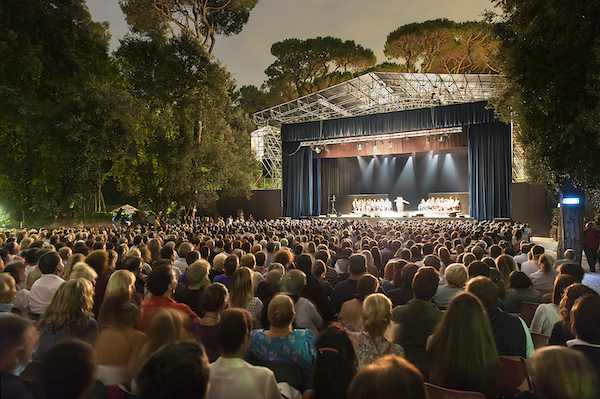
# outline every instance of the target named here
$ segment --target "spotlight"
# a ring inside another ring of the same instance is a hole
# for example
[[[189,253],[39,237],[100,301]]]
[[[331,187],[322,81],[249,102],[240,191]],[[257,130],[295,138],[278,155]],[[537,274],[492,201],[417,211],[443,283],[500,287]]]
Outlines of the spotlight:
[[[439,142],[443,143],[444,142],[445,142],[446,137],[444,135],[440,135],[439,140]]]
[[[320,154],[321,150],[321,147],[320,146],[316,146],[314,149],[314,151],[316,154]]]
[[[326,143],[323,147],[323,148],[325,152],[329,152],[330,150],[328,146],[327,145]]]
[[[357,143],[357,148],[359,151],[362,150],[362,144],[361,143]]]
[[[377,148],[377,144],[376,140],[373,140],[373,148]]]
[[[426,136],[426,143],[430,143],[430,136]]]
[[[389,140],[388,143],[389,148],[391,149],[393,148],[393,144],[392,140]]]

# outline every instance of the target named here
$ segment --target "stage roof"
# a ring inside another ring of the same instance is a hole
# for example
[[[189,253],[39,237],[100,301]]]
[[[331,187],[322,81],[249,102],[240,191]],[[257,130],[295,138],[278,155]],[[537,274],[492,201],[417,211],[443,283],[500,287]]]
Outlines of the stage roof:
[[[372,72],[293,100],[255,113],[251,116],[258,127],[306,122],[421,108],[426,108],[443,105],[484,101],[493,96],[492,79],[499,75],[476,74],[430,74],[383,72]]]

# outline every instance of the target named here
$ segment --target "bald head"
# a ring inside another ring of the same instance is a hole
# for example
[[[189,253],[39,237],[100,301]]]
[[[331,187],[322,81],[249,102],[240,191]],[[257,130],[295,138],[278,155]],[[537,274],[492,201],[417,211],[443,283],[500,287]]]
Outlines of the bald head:
[[[13,301],[16,296],[16,283],[14,278],[8,273],[0,273],[0,303],[9,303]]]

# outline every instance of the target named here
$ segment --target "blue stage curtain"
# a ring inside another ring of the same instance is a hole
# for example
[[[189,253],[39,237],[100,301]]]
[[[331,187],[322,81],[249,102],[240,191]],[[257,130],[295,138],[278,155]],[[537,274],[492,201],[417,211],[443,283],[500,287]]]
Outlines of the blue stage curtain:
[[[322,167],[322,161],[319,157],[313,160],[313,202],[312,215],[317,216],[321,214],[328,214],[328,207],[329,203],[322,204],[321,199],[321,191],[322,183],[321,179]]]
[[[475,102],[477,103],[457,104],[427,108],[345,118],[288,125],[283,125],[281,133],[283,142],[297,142],[313,140],[360,136],[384,133],[428,129],[435,127],[454,127],[477,123],[489,123],[495,121],[493,110],[486,109],[487,102]]]
[[[470,203],[470,215],[478,220],[491,220],[495,218],[512,218],[512,171],[510,126],[500,122],[493,123],[468,125],[469,175]]]
[[[283,181],[283,215],[289,217],[296,218],[313,215],[313,190],[314,184],[312,151],[310,147],[299,147],[299,143],[283,143],[282,167]]]

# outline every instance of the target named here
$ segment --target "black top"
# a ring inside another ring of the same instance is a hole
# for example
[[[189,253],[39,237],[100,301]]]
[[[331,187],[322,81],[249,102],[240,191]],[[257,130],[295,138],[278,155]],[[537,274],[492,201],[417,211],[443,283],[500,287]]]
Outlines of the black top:
[[[178,302],[188,305],[196,314],[200,318],[204,317],[204,312],[202,309],[200,299],[204,289],[194,290],[190,290],[187,285],[179,284],[176,288],[173,299]]]
[[[527,338],[522,324],[519,318],[511,315],[499,308],[497,308],[488,312],[488,315],[497,346],[498,354],[502,356],[520,356],[526,359],[527,349]]]

